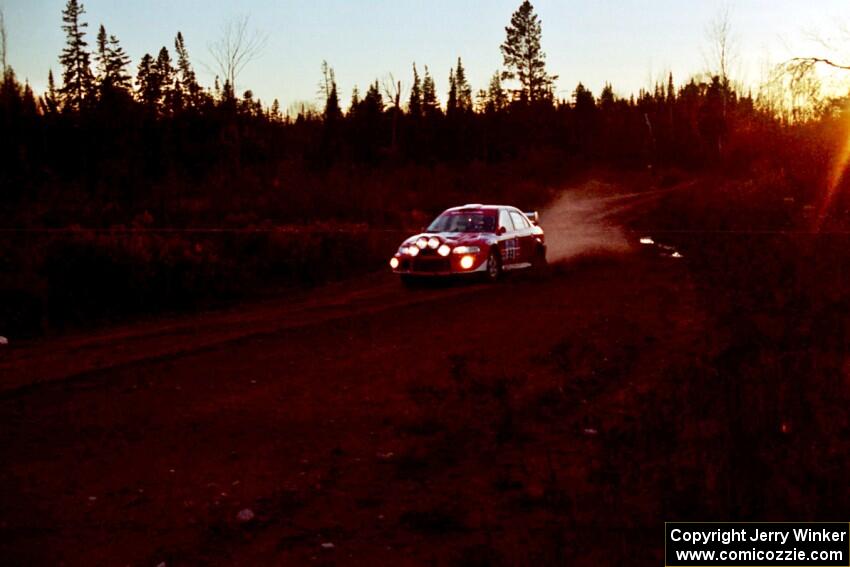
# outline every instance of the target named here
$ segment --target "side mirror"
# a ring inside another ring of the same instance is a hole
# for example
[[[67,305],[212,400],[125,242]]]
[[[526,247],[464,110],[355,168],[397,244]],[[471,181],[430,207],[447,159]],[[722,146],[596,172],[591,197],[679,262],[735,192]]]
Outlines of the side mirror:
[[[506,233],[507,231],[506,227],[502,226],[500,226],[497,232],[497,234],[501,235]]]

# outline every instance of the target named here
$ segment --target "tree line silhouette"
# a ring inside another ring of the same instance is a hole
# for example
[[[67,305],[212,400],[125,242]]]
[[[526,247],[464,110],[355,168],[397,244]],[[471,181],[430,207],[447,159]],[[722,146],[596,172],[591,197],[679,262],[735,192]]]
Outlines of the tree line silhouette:
[[[38,195],[41,189],[63,187],[60,195],[107,201],[128,212],[151,205],[151,200],[168,200],[238,186],[248,177],[260,185],[273,182],[281,163],[296,163],[306,171],[320,174],[338,166],[391,167],[401,164],[437,165],[478,161],[496,163],[518,159],[538,150],[553,150],[563,156],[624,165],[675,165],[699,168],[723,162],[750,163],[756,153],[767,154],[783,144],[776,136],[784,125],[780,117],[738,93],[724,75],[692,80],[677,87],[671,74],[665,83],[626,98],[618,96],[610,83],[597,96],[579,82],[568,100],[554,96],[555,77],[548,74],[541,45],[542,25],[530,2],[523,2],[512,17],[501,47],[505,68],[493,75],[486,89],[473,90],[461,57],[449,72],[449,89],[444,103],[435,86],[432,68],[412,64],[409,91],[402,97],[401,81],[374,81],[362,94],[356,86],[344,111],[332,66],[322,64],[323,108],[284,115],[277,100],[266,106],[248,89],[238,96],[229,79],[210,88],[199,85],[183,35],[178,32],[171,50],[163,46],[156,55],[146,54],[134,70],[118,39],[100,25],[92,50],[88,43],[82,3],[68,0],[62,15],[67,41],[60,55],[61,85],[50,72],[47,91],[38,96],[6,65],[0,90],[0,123],[5,134],[0,142],[4,165],[0,174],[1,199],[7,204]],[[155,195],[154,187],[168,187]]]

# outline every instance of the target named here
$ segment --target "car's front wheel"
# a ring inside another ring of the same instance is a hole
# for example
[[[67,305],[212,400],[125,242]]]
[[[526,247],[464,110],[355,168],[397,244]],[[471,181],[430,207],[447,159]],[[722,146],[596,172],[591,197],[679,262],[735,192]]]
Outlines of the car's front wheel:
[[[497,281],[502,276],[502,264],[500,255],[495,245],[490,251],[487,262],[486,277],[488,281],[493,282]]]

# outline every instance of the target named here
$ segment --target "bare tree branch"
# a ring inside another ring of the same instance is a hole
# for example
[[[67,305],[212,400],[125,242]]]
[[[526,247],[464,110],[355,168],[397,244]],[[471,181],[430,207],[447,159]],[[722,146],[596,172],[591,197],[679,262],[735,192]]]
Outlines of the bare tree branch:
[[[819,65],[825,65],[834,69],[841,70],[850,70],[850,65],[844,65],[822,57],[795,57],[777,66],[777,75],[787,77],[790,92],[794,93],[795,98],[799,93],[799,91],[810,91],[815,81],[820,87],[820,82],[817,78],[815,71]],[[810,96],[809,92],[805,96]]]
[[[402,94],[402,88],[401,81],[396,81],[392,73],[391,73],[382,80],[382,88],[386,96],[393,101],[393,105],[398,108],[400,103],[400,99]]]
[[[301,100],[299,101],[294,101],[287,106],[286,115],[288,119],[292,120],[300,116],[308,120],[318,119],[321,115],[321,111],[314,101],[306,100]]]
[[[392,127],[391,150],[396,152],[397,146],[397,139],[398,123],[400,112],[400,103],[402,92],[402,85],[401,81],[396,81],[392,73],[382,81],[382,87],[387,97],[391,99],[393,103],[393,120]]]
[[[216,63],[217,71],[230,85],[235,93],[238,77],[247,65],[258,57],[267,44],[268,36],[255,30],[248,32],[249,16],[245,15],[234,19],[228,22],[223,26],[221,38],[209,46],[209,51]]]
[[[737,38],[733,33],[733,29],[730,9],[728,5],[721,10],[709,24],[706,31],[706,35],[708,42],[708,52],[705,56],[708,67],[709,73],[720,77],[724,85],[730,82],[731,69],[737,59],[738,43]]]
[[[822,84],[816,72],[817,58],[797,58],[776,66],[768,81],[761,86],[760,95],[763,103],[785,119],[792,122],[802,121],[815,117],[823,106],[822,89]]]
[[[329,66],[327,61],[323,59],[321,68],[322,74],[322,80],[320,81],[317,96],[323,104],[327,101],[331,94],[332,89],[335,82],[335,72],[333,68]]]
[[[7,66],[7,38],[4,14],[2,9],[0,9],[0,70],[5,77]]]
[[[823,56],[794,57],[776,66],[774,81],[784,85],[791,112],[791,120],[806,119],[825,107],[827,103],[824,97],[822,80],[826,75],[817,71],[820,66],[839,72],[850,71],[850,62],[844,62],[835,45],[837,40],[830,38],[825,38],[822,34],[810,31],[807,35],[809,40],[821,46],[828,54]],[[842,25],[837,27],[843,35],[848,36],[847,27]]]
[[[813,67],[819,64],[824,64],[833,68],[841,70],[850,70],[850,65],[848,65],[837,63],[827,58],[815,57],[797,57],[790,60],[785,65],[796,65],[800,66]]]

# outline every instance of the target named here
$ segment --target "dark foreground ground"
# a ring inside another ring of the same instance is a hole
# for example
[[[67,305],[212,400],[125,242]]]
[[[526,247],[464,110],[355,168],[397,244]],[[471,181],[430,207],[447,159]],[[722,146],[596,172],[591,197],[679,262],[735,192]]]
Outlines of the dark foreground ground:
[[[664,520],[829,520],[846,511],[847,436],[842,342],[793,346],[796,329],[780,313],[809,313],[812,304],[784,306],[776,313],[738,301],[735,284],[704,276],[737,265],[726,255],[698,258],[693,242],[682,259],[632,241],[633,251],[559,264],[548,278],[513,277],[498,285],[459,285],[406,292],[389,276],[377,275],[294,298],[251,305],[208,315],[166,320],[8,347],[0,355],[0,555],[8,565],[92,565],[455,564],[460,565],[661,564]]]

